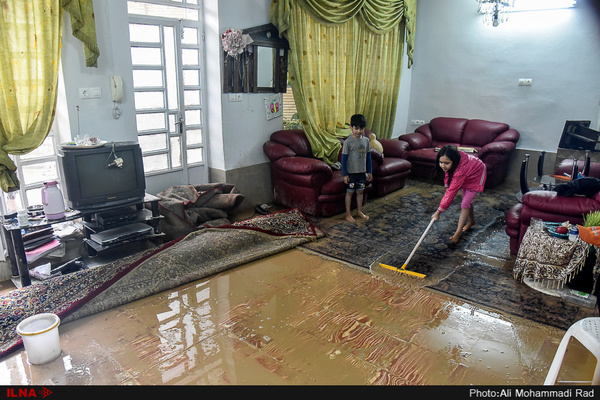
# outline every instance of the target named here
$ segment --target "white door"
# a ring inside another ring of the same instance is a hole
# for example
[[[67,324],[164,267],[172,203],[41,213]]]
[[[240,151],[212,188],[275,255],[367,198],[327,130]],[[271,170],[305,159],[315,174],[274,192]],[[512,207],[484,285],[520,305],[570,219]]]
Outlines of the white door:
[[[143,153],[146,176],[166,174],[169,181],[179,184],[199,184],[208,182],[208,172],[204,129],[202,36],[201,21],[188,20],[160,17],[133,16],[130,11],[130,36],[134,97],[138,139]]]

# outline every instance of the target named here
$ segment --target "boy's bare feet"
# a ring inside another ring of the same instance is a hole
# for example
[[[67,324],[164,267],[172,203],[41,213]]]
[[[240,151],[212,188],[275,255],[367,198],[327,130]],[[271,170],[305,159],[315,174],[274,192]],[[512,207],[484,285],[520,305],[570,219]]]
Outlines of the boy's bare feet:
[[[358,216],[366,220],[370,219],[368,218],[370,217],[361,212],[358,212]]]
[[[345,219],[349,222],[355,222],[355,219],[351,216],[353,215],[346,214]]]

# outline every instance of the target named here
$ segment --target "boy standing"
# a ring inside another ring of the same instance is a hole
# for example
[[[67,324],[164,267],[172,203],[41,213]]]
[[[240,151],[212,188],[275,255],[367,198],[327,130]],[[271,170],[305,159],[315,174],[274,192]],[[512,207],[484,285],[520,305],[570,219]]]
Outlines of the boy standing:
[[[350,121],[352,134],[343,142],[341,163],[342,165],[342,175],[347,188],[345,198],[346,216],[346,220],[350,222],[356,222],[351,213],[351,202],[354,192],[356,192],[357,215],[366,220],[370,218],[362,212],[362,206],[364,190],[367,182],[372,181],[372,170],[369,138],[363,136],[366,123],[366,118],[360,114],[356,114],[352,116]]]

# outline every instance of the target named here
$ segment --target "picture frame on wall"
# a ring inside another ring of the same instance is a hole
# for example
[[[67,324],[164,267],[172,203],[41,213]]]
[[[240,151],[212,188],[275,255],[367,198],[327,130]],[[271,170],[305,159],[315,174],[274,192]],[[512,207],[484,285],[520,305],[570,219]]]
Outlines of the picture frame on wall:
[[[272,95],[265,99],[265,104],[266,120],[270,120],[283,115],[283,97],[281,93],[277,93]]]

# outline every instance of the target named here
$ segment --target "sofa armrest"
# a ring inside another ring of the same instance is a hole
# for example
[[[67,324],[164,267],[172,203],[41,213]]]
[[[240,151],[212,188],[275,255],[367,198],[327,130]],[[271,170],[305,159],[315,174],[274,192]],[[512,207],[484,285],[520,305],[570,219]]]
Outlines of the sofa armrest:
[[[263,144],[263,150],[265,154],[270,161],[275,161],[283,157],[291,157],[297,155],[294,151],[288,147],[282,144],[272,141],[268,141]]]
[[[516,147],[516,143],[509,141],[494,141],[480,148],[478,152],[478,157],[481,159],[485,158],[489,154],[496,154],[505,155],[510,153],[514,151]]]
[[[548,214],[571,216],[580,218],[591,211],[600,210],[600,203],[595,200],[598,197],[588,198],[584,196],[558,196],[557,192],[551,191],[537,190],[526,193],[522,198],[523,205],[528,208]]]
[[[371,148],[370,151],[372,162],[375,164],[381,164],[383,161],[384,155],[377,150],[373,148]],[[341,161],[341,156],[340,158],[340,163]]]
[[[413,132],[399,136],[398,139],[400,141],[408,142],[409,148],[407,149],[411,150],[432,147],[432,144],[428,138],[422,134],[417,132]]]
[[[299,157],[282,157],[276,161],[276,167],[283,171],[294,174],[306,175],[317,174],[321,173],[331,177],[332,173],[332,169],[323,161],[315,158]]]
[[[516,144],[520,138],[520,134],[514,129],[508,129],[508,130],[502,133],[496,137],[493,141],[494,142],[500,142],[507,141],[512,142]]]
[[[389,157],[406,159],[406,153],[409,148],[408,142],[402,140],[390,139],[378,139],[382,145],[384,152],[384,156]]]

